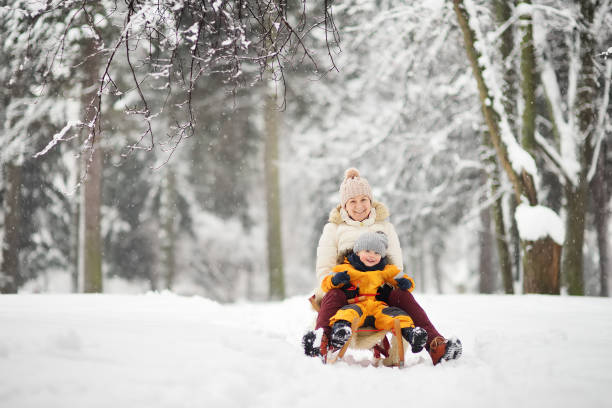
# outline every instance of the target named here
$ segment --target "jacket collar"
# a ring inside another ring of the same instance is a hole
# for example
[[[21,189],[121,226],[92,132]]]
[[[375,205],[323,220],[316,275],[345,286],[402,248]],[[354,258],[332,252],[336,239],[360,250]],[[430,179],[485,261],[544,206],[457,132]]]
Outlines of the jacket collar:
[[[345,209],[340,205],[339,205],[331,210],[328,221],[331,223],[340,224],[345,223],[349,225],[359,226],[364,225],[368,226],[384,220],[388,218],[390,214],[386,206],[379,202],[374,201],[372,205],[372,209],[369,216],[366,220],[360,222],[351,219]]]
[[[360,259],[358,255],[352,252],[345,257],[345,263],[348,263],[353,266],[356,270],[364,272],[371,271],[380,270],[384,270],[388,262],[386,257],[381,258],[381,261],[377,264],[373,266],[369,267],[364,264]]]

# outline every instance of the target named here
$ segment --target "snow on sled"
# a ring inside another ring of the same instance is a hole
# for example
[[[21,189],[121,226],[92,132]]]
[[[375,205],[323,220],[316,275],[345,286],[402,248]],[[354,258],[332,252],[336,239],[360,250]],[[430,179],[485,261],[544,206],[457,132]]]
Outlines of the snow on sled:
[[[353,360],[345,359],[345,356],[348,349],[366,350],[371,350],[373,354],[373,358],[372,365],[377,366],[381,365],[389,367],[404,367],[405,362],[404,355],[404,351],[407,346],[410,350],[410,347],[401,334],[400,321],[394,318],[394,328],[391,330],[382,330],[367,326],[357,327],[360,319],[356,319],[352,322],[351,329],[351,336],[340,350],[328,351],[326,345],[322,345],[322,358],[324,363],[329,364],[334,364],[339,361],[344,361],[349,362]],[[314,295],[308,298],[314,310],[318,312],[319,308]],[[350,299],[349,303],[361,300],[359,298]],[[390,334],[392,338],[390,342],[389,338]]]

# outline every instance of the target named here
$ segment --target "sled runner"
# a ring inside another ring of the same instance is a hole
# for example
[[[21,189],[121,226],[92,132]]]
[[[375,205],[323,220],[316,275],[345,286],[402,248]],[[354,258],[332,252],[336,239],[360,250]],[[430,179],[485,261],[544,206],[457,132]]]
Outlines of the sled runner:
[[[323,357],[324,362],[328,364],[333,364],[342,359],[349,348],[365,350],[372,350],[374,358],[373,365],[378,366],[382,362],[383,366],[403,368],[404,364],[404,357],[405,341],[402,335],[400,325],[400,320],[394,318],[394,326],[393,330],[382,330],[367,326],[357,327],[359,319],[355,319],[351,325],[351,336],[340,350],[332,351],[328,351]],[[314,310],[318,311],[319,307],[313,294],[309,299]],[[350,304],[360,301],[360,297],[348,300]],[[390,343],[387,333],[391,333],[393,338]]]

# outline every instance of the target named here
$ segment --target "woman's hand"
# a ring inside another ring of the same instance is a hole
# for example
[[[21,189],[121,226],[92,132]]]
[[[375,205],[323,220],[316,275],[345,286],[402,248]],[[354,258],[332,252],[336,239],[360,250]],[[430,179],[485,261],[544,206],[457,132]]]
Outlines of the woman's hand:
[[[400,278],[396,279],[397,286],[402,290],[405,291],[409,291],[412,287],[413,286],[412,281],[406,278]]]

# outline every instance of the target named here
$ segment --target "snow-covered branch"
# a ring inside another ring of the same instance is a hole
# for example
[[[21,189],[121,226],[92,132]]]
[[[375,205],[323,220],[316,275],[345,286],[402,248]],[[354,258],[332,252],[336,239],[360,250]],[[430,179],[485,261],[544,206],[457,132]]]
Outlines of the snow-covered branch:
[[[125,113],[137,116],[147,123],[140,140],[149,137],[149,149],[156,145],[151,121],[162,113],[166,100],[172,103],[174,113],[183,119],[176,122],[178,139],[193,132],[197,117],[192,108],[193,94],[202,78],[213,76],[235,90],[263,78],[263,72],[274,72],[274,79],[285,82],[286,67],[295,62],[299,64],[305,61],[316,71],[322,63],[310,48],[314,29],[323,26],[334,35],[336,30],[331,18],[329,1],[320,5],[318,10],[307,9],[305,0],[301,9],[289,9],[284,1],[272,0],[202,2],[195,0],[185,0],[178,2],[162,2],[150,0],[118,2],[111,0],[92,2],[84,0],[41,3],[35,10],[21,13],[31,21],[24,25],[31,32],[21,34],[26,39],[34,32],[46,41],[28,41],[26,53],[14,55],[25,62],[31,54],[47,54],[48,58],[38,62],[47,74],[46,82],[54,80],[53,75],[78,76],[84,70],[93,68],[84,62],[93,58],[99,61],[98,98],[96,122],[101,122],[108,109],[102,109],[102,102],[110,101],[113,106],[118,98],[124,98],[131,93],[139,94],[132,107],[125,106]],[[94,41],[96,45],[93,55],[85,55],[81,49],[88,42]],[[138,148],[137,144],[127,142],[128,152]],[[336,47],[335,35],[329,39],[328,47]]]
[[[597,130],[594,143],[595,146],[591,163],[587,176],[587,180],[590,182],[594,177],[596,172],[598,159],[601,151],[601,147],[602,143],[605,138],[605,130],[608,120],[609,122],[608,110],[610,99],[610,87],[612,79],[612,60],[607,58],[605,66],[604,91],[602,101],[599,108],[597,124]]]
[[[503,103],[503,93],[501,87],[501,80],[498,78],[489,55],[488,48],[489,48],[478,22],[478,17],[473,0],[464,0],[463,2],[468,18],[468,22],[475,37],[474,46],[479,55],[478,64],[479,62],[482,72],[482,76],[490,98],[488,102],[498,115],[498,119],[500,138],[504,145],[507,152],[509,162],[516,174],[520,174],[524,171],[533,177],[537,177],[537,167],[532,156],[521,147],[511,129],[507,115]]]

